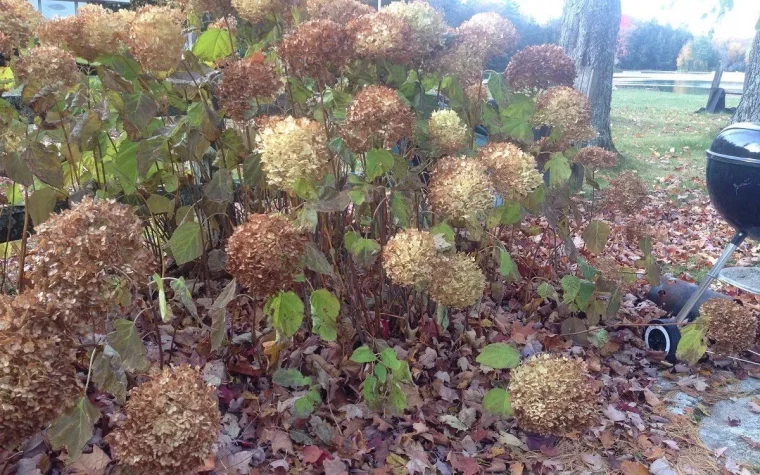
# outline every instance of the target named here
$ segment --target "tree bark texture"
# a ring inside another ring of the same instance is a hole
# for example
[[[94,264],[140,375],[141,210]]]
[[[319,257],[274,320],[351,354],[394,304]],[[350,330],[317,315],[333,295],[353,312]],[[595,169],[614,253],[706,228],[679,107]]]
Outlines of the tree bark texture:
[[[754,38],[748,66],[746,71],[742,98],[732,119],[732,123],[741,122],[760,122],[760,29]]]
[[[560,44],[575,63],[577,74],[574,86],[589,98],[592,112],[592,124],[599,134],[590,144],[614,151],[610,126],[610,113],[615,54],[621,16],[621,0],[566,0],[563,11]]]

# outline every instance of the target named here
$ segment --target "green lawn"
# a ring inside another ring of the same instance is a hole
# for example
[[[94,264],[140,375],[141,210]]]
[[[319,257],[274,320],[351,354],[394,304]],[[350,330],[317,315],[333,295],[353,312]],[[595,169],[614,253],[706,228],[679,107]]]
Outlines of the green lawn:
[[[728,124],[730,114],[718,114],[694,113],[706,104],[707,96],[640,90],[615,90],[612,97],[611,125],[614,144],[623,157],[620,168],[636,170],[644,180],[653,185],[660,179],[672,175],[680,177],[685,188],[696,187],[699,182],[694,180],[703,178],[705,167],[705,151],[719,131]],[[738,96],[728,96],[727,107],[735,107],[739,101]]]

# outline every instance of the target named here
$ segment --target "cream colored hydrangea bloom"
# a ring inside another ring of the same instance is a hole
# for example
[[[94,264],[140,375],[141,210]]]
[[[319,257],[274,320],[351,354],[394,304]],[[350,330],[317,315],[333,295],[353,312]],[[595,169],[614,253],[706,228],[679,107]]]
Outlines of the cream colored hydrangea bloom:
[[[383,249],[383,268],[394,283],[406,286],[415,286],[424,287],[430,279],[433,271],[433,262],[436,256],[435,243],[432,235],[426,231],[419,231],[414,229],[400,231],[390,239]]]
[[[294,193],[294,187],[299,179],[305,179],[311,183],[316,183],[322,180],[327,172],[329,161],[329,156],[326,137],[321,124],[306,118],[295,118],[289,116],[283,119],[274,121],[261,131],[259,137],[259,148],[261,152],[261,162],[269,184],[290,193]]]
[[[426,2],[422,1],[407,2],[394,2],[382,9],[383,12],[399,17],[410,27],[412,34],[412,39],[417,55],[422,56],[429,54],[443,45],[445,33],[450,29],[446,24],[442,14],[436,10]]]
[[[144,69],[149,71],[164,72],[169,71],[177,67],[181,59],[186,40],[182,30],[185,17],[181,10],[167,7],[147,6],[138,10],[129,30],[129,36],[127,42],[132,53]]]
[[[482,297],[484,288],[486,284],[485,277],[473,258],[463,253],[457,253],[451,256],[442,255],[437,258],[434,265],[433,277],[429,286],[430,297],[438,304],[457,309],[463,308],[473,305]]]
[[[433,211],[440,216],[456,220],[463,220],[480,217],[485,210],[492,206],[494,198],[491,182],[484,165],[477,161],[464,158],[447,157],[440,160],[434,167],[429,187],[429,197]]]
[[[509,143],[492,143],[481,149],[478,154],[479,161],[485,165],[489,172],[496,191],[505,199],[518,200],[530,193],[543,182],[542,175],[537,171],[535,159],[530,155],[525,153],[516,146]]]
[[[430,140],[441,151],[445,153],[454,153],[465,145],[467,141],[467,129],[464,123],[456,112],[450,109],[446,109],[433,112],[428,124]]]

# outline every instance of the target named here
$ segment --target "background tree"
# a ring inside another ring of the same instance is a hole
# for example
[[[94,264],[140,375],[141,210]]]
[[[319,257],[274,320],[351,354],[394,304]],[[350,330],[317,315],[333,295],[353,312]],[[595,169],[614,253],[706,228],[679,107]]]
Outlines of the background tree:
[[[680,71],[709,71],[714,69],[720,60],[720,56],[709,37],[704,36],[700,36],[686,43],[681,50],[677,59],[677,66]]]
[[[618,64],[621,69],[630,70],[657,70],[672,71],[677,69],[677,58],[684,45],[692,38],[692,34],[681,28],[676,29],[668,25],[662,25],[653,20],[645,22],[633,20],[624,24],[621,29],[618,41]]]
[[[760,30],[759,28],[753,41],[752,49],[746,71],[743,94],[740,103],[731,122],[760,121]]]
[[[592,144],[613,150],[610,126],[610,113],[614,65],[618,34],[621,18],[621,7],[620,0],[566,0],[562,18],[562,30],[560,42],[568,55],[575,61],[577,73],[575,87],[589,98],[592,110],[592,124],[599,134],[596,138],[592,140]]]

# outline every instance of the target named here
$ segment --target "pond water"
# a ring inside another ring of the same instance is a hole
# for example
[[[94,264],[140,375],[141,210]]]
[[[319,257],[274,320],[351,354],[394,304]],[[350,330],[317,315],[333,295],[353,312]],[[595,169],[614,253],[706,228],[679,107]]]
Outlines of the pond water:
[[[689,73],[645,71],[626,71],[613,74],[613,87],[620,89],[637,89],[654,90],[684,94],[691,94],[708,95],[711,86],[714,73]],[[722,77],[721,86],[729,94],[741,95],[743,89],[744,73],[732,72],[725,72]]]

